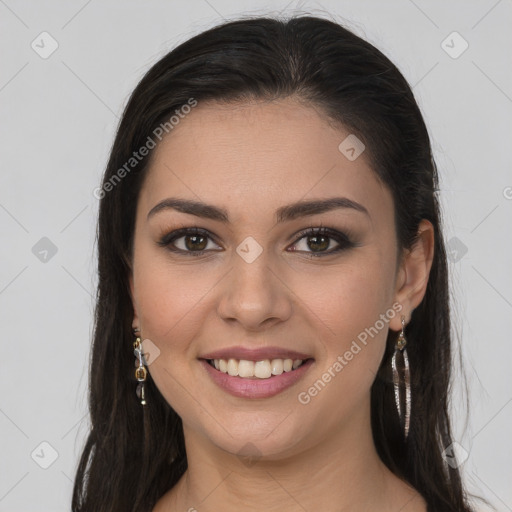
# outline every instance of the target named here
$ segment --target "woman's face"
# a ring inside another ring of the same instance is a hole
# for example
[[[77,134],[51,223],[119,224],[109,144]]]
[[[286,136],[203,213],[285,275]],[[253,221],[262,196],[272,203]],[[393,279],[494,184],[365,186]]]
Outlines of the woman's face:
[[[186,433],[229,452],[244,455],[264,455],[277,458],[316,446],[344,432],[356,434],[369,427],[370,389],[381,361],[389,328],[400,328],[400,279],[392,197],[369,166],[364,152],[354,159],[360,149],[346,133],[332,127],[316,110],[289,99],[273,102],[236,105],[200,104],[157,146],[138,200],[131,290],[135,313],[133,325],[140,327],[150,363],[148,369],[160,392],[182,418]],[[182,207],[160,204],[172,198],[190,202],[187,214]],[[181,228],[200,228],[200,233],[179,234],[172,242],[170,234]],[[304,229],[326,227],[327,233],[300,234]],[[305,361],[295,370],[289,371],[287,359]],[[331,200],[324,208],[315,203],[302,209],[297,206]]]

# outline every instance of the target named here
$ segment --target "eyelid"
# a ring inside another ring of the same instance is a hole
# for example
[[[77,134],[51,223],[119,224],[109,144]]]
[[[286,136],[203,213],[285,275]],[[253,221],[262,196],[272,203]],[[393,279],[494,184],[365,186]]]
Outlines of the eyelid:
[[[299,240],[301,239],[296,237],[303,237],[305,236],[319,233],[343,238],[348,242],[352,241],[355,237],[350,230],[346,229],[341,230],[333,227],[325,226],[322,222],[313,224],[311,224],[307,227],[300,230],[291,236],[289,240]]]

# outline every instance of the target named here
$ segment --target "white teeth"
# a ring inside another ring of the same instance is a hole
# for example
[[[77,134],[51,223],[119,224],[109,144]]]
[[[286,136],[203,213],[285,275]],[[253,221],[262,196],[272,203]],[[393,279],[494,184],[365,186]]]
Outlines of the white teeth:
[[[272,374],[271,372],[270,361],[268,360],[262,360],[264,361],[259,361],[254,364],[254,376],[263,379],[269,378]]]
[[[240,360],[238,364],[238,376],[243,377],[250,377],[254,376],[255,372],[255,365],[254,361]]]
[[[283,360],[281,359],[273,359],[271,362],[271,371],[273,375],[278,375],[282,374],[284,370],[283,367]]]
[[[302,365],[304,361],[299,359],[294,360],[290,359],[277,359],[256,361],[240,360],[231,358],[227,360],[223,359],[215,359],[211,361],[216,369],[231,376],[237,376],[243,378],[255,378],[265,379],[269,378],[273,375],[280,375],[284,372],[289,372],[298,368]]]
[[[227,363],[227,373],[232,376],[237,376],[238,374],[238,364],[237,360],[233,359],[229,359]]]

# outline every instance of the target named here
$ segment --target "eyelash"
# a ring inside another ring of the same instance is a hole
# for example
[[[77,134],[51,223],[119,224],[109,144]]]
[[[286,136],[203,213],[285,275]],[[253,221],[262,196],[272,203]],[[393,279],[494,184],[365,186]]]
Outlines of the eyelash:
[[[330,251],[317,253],[311,252],[305,252],[308,256],[312,258],[328,256],[357,246],[346,233],[321,226],[317,228],[308,228],[297,233],[298,239],[292,244],[295,245],[301,240],[306,237],[317,236],[322,235],[335,240],[340,246]],[[181,228],[165,235],[157,242],[159,246],[166,247],[169,251],[190,256],[200,256],[208,251],[204,249],[199,251],[187,251],[176,248],[170,248],[171,244],[180,238],[189,235],[200,235],[211,239],[216,243],[209,232],[201,228],[192,227],[194,228]],[[304,253],[304,251],[291,251],[296,252]]]

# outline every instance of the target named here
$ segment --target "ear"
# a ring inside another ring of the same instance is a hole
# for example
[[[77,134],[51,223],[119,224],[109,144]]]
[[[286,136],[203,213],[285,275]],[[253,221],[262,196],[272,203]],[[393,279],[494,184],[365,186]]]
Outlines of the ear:
[[[130,296],[134,313],[132,324],[133,328],[137,327],[140,329],[139,317],[138,316],[137,307],[135,299],[135,292],[133,275],[133,271],[131,271],[129,275]]]
[[[430,221],[423,219],[420,223],[418,230],[418,236],[416,241],[410,249],[405,250],[402,259],[397,275],[395,293],[395,301],[402,305],[402,309],[399,315],[390,320],[390,328],[396,331],[401,330],[401,315],[404,315],[406,323],[409,323],[412,312],[421,302],[426,292],[430,272],[433,260],[434,252],[434,228]]]

